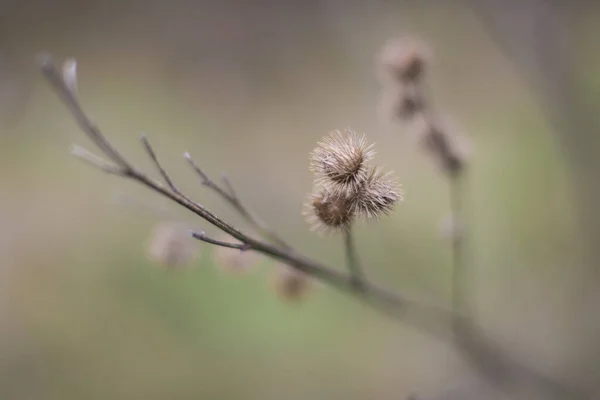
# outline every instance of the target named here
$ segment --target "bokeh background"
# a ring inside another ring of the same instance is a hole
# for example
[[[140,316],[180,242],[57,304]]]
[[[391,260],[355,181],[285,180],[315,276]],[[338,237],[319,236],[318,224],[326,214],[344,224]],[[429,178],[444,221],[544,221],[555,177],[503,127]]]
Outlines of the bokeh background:
[[[379,109],[380,84],[376,76],[376,58],[386,39],[407,36],[423,39],[434,55],[428,74],[428,89],[438,111],[449,117],[472,144],[467,209],[471,224],[469,243],[477,316],[489,333],[511,353],[546,372],[585,386],[596,379],[599,350],[594,239],[598,231],[597,130],[599,119],[594,112],[600,88],[597,42],[600,10],[591,2],[396,1],[126,1],[0,1],[0,399],[402,399],[412,393],[433,394],[459,384],[471,374],[455,350],[446,343],[391,320],[320,284],[302,303],[281,302],[272,287],[273,262],[263,258],[246,276],[230,276],[214,260],[214,249],[198,242],[199,258],[189,267],[169,271],[148,257],[147,245],[154,228],[168,218],[217,234],[209,225],[131,182],[103,174],[68,156],[71,143],[92,147],[35,67],[36,54],[47,50],[58,60],[77,58],[81,102],[97,124],[131,159],[151,171],[137,137],[144,131],[179,185],[212,210],[245,228],[244,222],[199,182],[180,156],[187,150],[215,178],[225,170],[247,204],[300,251],[340,269],[344,268],[341,238],[313,234],[300,213],[311,184],[307,155],[330,130],[348,127],[366,134],[376,145],[378,163],[395,171],[406,197],[393,216],[357,229],[360,255],[370,278],[386,287],[446,305],[450,297],[450,248],[439,229],[449,212],[447,182],[401,127],[384,119]],[[557,23],[569,37],[559,36]]]

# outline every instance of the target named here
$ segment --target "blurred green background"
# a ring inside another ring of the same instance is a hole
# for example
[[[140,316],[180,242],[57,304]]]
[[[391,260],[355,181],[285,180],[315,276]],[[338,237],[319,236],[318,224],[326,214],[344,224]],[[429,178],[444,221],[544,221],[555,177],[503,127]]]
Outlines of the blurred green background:
[[[517,65],[490,36],[481,19],[464,2],[254,1],[0,1],[0,399],[303,399],[310,398],[377,399],[404,398],[412,392],[434,393],[468,373],[456,353],[445,343],[387,318],[320,284],[299,304],[281,303],[272,288],[273,263],[265,258],[246,276],[229,276],[213,263],[213,249],[199,242],[199,260],[190,268],[167,270],[147,259],[147,244],[153,228],[164,219],[150,208],[165,208],[175,217],[216,236],[212,227],[134,183],[100,173],[68,155],[72,142],[94,149],[36,69],[35,55],[47,50],[59,61],[70,56],[78,60],[79,90],[84,107],[101,129],[140,166],[152,170],[137,138],[144,131],[179,185],[216,213],[247,229],[242,220],[199,182],[180,156],[187,150],[213,178],[225,170],[248,205],[300,251],[342,270],[341,238],[311,234],[300,212],[312,185],[307,155],[329,130],[348,127],[366,134],[377,150],[376,162],[395,171],[406,197],[391,217],[358,228],[359,254],[372,281],[444,305],[449,300],[450,248],[440,234],[440,225],[449,212],[447,183],[401,128],[382,119],[378,107],[380,86],[376,78],[376,57],[385,40],[406,35],[420,37],[434,53],[427,86],[438,110],[449,117],[473,145],[467,206],[472,230],[469,241],[478,316],[497,340],[539,368],[561,376],[576,377],[594,341],[578,321],[595,322],[584,316],[581,282],[586,270],[586,231],[581,228],[572,168],[535,91]],[[600,11],[591,5],[559,8],[558,12],[567,15],[581,70],[577,75],[591,99],[600,87],[599,58],[592,54]],[[119,195],[149,208],[118,205]],[[592,179],[583,184],[598,188]]]

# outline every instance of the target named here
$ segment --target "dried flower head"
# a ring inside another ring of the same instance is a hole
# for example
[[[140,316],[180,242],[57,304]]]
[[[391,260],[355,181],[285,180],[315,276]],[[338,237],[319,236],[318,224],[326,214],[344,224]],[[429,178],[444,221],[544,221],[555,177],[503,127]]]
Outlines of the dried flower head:
[[[365,135],[360,135],[350,130],[341,131],[335,130],[322,140],[311,154],[310,159],[310,168],[313,173],[322,178],[339,184],[352,186],[364,179],[366,169],[365,164],[375,155],[371,145],[368,146]]]
[[[347,188],[341,187],[336,185],[318,184],[310,197],[309,201],[305,206],[305,214],[309,222],[312,226],[314,230],[318,230],[327,233],[348,229],[354,220],[355,200],[355,193]]]
[[[397,81],[403,82],[412,81],[418,81],[423,77],[426,66],[430,58],[429,52],[424,45],[413,39],[401,39],[387,42],[383,47],[380,57],[380,61],[381,67],[385,75]]]
[[[403,199],[400,185],[392,178],[392,172],[383,172],[380,168],[374,167],[370,169],[366,179],[361,189],[355,197],[354,203],[357,214],[364,216],[369,219],[376,219],[391,212],[397,203]]]
[[[172,268],[188,266],[197,257],[198,251],[197,243],[190,235],[188,229],[180,224],[168,223],[158,224],[154,230],[148,244],[148,255],[154,261],[168,268]]]
[[[308,293],[311,286],[311,278],[303,272],[284,264],[278,264],[276,268],[274,280],[274,286],[277,294],[282,301],[299,301],[304,299]]]
[[[249,272],[258,262],[260,258],[259,254],[253,251],[242,251],[238,249],[218,246],[215,246],[214,253],[214,259],[216,264],[225,272],[233,274],[243,274]],[[218,240],[225,242],[236,242],[233,238],[228,235],[222,235]]]

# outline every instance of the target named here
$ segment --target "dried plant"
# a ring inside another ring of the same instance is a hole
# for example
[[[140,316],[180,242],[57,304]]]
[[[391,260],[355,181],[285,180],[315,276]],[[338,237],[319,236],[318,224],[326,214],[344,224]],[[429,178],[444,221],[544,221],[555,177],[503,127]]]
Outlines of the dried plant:
[[[102,171],[134,181],[164,196],[222,231],[226,238],[214,239],[201,232],[191,232],[192,237],[234,254],[260,253],[277,261],[275,288],[281,299],[294,300],[304,297],[313,280],[349,294],[366,304],[390,316],[455,345],[459,352],[485,380],[502,391],[514,392],[523,388],[533,389],[545,399],[583,399],[588,397],[578,389],[546,376],[530,366],[517,362],[513,356],[492,341],[472,318],[468,268],[469,264],[465,256],[465,241],[468,237],[468,225],[464,219],[461,200],[468,162],[456,133],[443,124],[426,99],[423,84],[430,57],[428,50],[415,40],[387,42],[381,54],[380,67],[387,108],[394,112],[389,116],[411,125],[418,133],[422,149],[437,162],[449,183],[453,226],[460,226],[460,235],[452,234],[453,273],[452,284],[453,301],[450,307],[428,304],[410,299],[402,294],[389,292],[366,280],[360,264],[352,233],[354,223],[361,218],[371,220],[390,213],[402,197],[402,192],[389,173],[368,164],[374,157],[372,146],[368,145],[365,136],[349,131],[335,131],[320,142],[310,157],[310,168],[315,175],[314,188],[306,207],[312,223],[331,233],[343,233],[349,274],[340,272],[299,253],[249,210],[238,196],[228,178],[223,175],[222,184],[215,182],[196,164],[187,152],[184,156],[203,185],[212,190],[246,219],[259,236],[248,234],[216,215],[200,203],[181,192],[164,168],[146,137],[141,137],[142,145],[164,182],[153,179],[134,165],[116,149],[82,109],[76,91],[76,63],[70,60],[64,69],[56,67],[49,56],[42,57],[40,66],[43,74],[72,114],[81,129],[91,139],[103,156],[99,156],[79,147],[73,147],[73,154]]]

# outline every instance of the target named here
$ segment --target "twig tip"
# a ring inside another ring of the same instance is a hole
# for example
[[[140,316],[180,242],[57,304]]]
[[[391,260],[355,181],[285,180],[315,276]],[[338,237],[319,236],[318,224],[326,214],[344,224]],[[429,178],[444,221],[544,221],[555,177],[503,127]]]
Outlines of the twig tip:
[[[52,56],[47,52],[40,52],[36,57],[36,62],[37,64],[43,71],[48,70],[54,67],[52,59]]]

